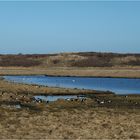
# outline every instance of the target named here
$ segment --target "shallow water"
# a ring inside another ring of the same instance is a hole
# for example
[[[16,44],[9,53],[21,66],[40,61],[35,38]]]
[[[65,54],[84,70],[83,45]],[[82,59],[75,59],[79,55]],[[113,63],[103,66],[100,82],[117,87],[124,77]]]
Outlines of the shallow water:
[[[79,99],[83,98],[83,96],[71,95],[60,95],[46,96],[38,95],[33,97],[37,100],[41,100],[40,99],[44,101],[55,101],[59,99],[69,100],[70,99],[74,99],[81,98]]]
[[[31,84],[35,84],[48,86],[57,87],[71,88],[86,89],[90,89],[106,91],[108,90],[116,93],[117,94],[140,94],[140,79],[119,78],[96,78],[90,77],[92,78],[82,77],[59,77],[41,76],[5,76],[4,78],[7,80],[15,82]]]

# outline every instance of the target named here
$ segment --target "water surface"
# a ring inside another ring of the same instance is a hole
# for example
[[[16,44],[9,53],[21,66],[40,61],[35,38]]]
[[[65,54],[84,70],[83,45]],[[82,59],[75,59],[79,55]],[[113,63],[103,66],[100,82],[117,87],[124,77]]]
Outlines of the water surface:
[[[46,96],[41,95],[37,95],[33,97],[37,100],[41,100],[40,99],[44,101],[57,101],[59,99],[69,100],[70,99],[80,99],[84,98],[84,96],[72,95],[54,95],[50,96],[52,95]]]
[[[42,76],[5,76],[4,78],[7,80],[20,83],[35,84],[47,86],[56,87],[72,88],[85,89],[90,89],[106,91],[108,90],[116,93],[117,94],[140,94],[140,79],[120,78],[96,78],[90,77],[92,78],[82,77],[60,77]]]

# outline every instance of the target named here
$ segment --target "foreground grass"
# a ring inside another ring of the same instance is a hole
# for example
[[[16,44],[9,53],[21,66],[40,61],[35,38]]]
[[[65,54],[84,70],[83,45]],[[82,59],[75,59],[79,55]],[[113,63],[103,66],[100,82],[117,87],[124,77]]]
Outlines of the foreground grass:
[[[8,109],[4,109],[0,107],[0,131],[1,133],[0,138],[3,139],[28,139],[26,138],[33,139],[140,139],[140,132],[139,134],[140,126],[139,127],[140,119],[140,111],[136,110],[122,110],[118,109],[98,108],[89,108],[83,109],[85,108],[58,109],[53,110],[47,109],[40,112],[22,109],[23,110]]]

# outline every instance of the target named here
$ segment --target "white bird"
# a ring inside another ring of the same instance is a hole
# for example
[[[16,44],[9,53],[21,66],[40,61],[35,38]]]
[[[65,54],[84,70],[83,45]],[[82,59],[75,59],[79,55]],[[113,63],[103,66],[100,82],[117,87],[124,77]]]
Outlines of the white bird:
[[[100,104],[104,104],[104,101],[101,101]]]
[[[72,80],[72,82],[75,82],[75,80]]]

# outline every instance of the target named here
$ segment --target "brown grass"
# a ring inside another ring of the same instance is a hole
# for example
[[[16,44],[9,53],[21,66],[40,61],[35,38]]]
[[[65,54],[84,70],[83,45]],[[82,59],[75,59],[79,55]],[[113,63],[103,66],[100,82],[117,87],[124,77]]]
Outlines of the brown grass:
[[[0,123],[0,128],[1,132],[0,139],[56,139],[140,139],[139,127],[140,117],[139,118],[140,112],[132,111],[129,112],[125,111],[115,110],[102,108],[98,109],[69,109],[62,109],[56,110],[52,112],[52,111],[48,109],[41,112],[30,112],[27,110],[23,110],[17,111],[13,109],[4,109],[0,107],[1,116]]]
[[[33,66],[48,67],[89,67],[105,67],[124,66],[140,66],[140,54],[122,54],[108,53],[104,53],[86,52],[84,53],[68,53],[54,54],[48,55],[50,54],[43,54],[25,55],[20,54],[18,55],[0,55],[0,66],[18,66],[29,67]]]
[[[25,56],[19,55],[7,55],[5,56],[1,56],[0,59],[0,66],[25,66],[23,67],[37,66],[41,64],[41,62],[39,62],[39,61],[32,58],[29,58]]]
[[[94,68],[81,68],[63,67],[53,67],[49,68],[33,67],[28,68],[22,67],[0,67],[0,75],[44,75],[61,76],[86,76],[93,77],[91,76],[98,77],[123,77],[136,78],[140,78],[140,67],[122,67],[102,68],[98,67]]]

